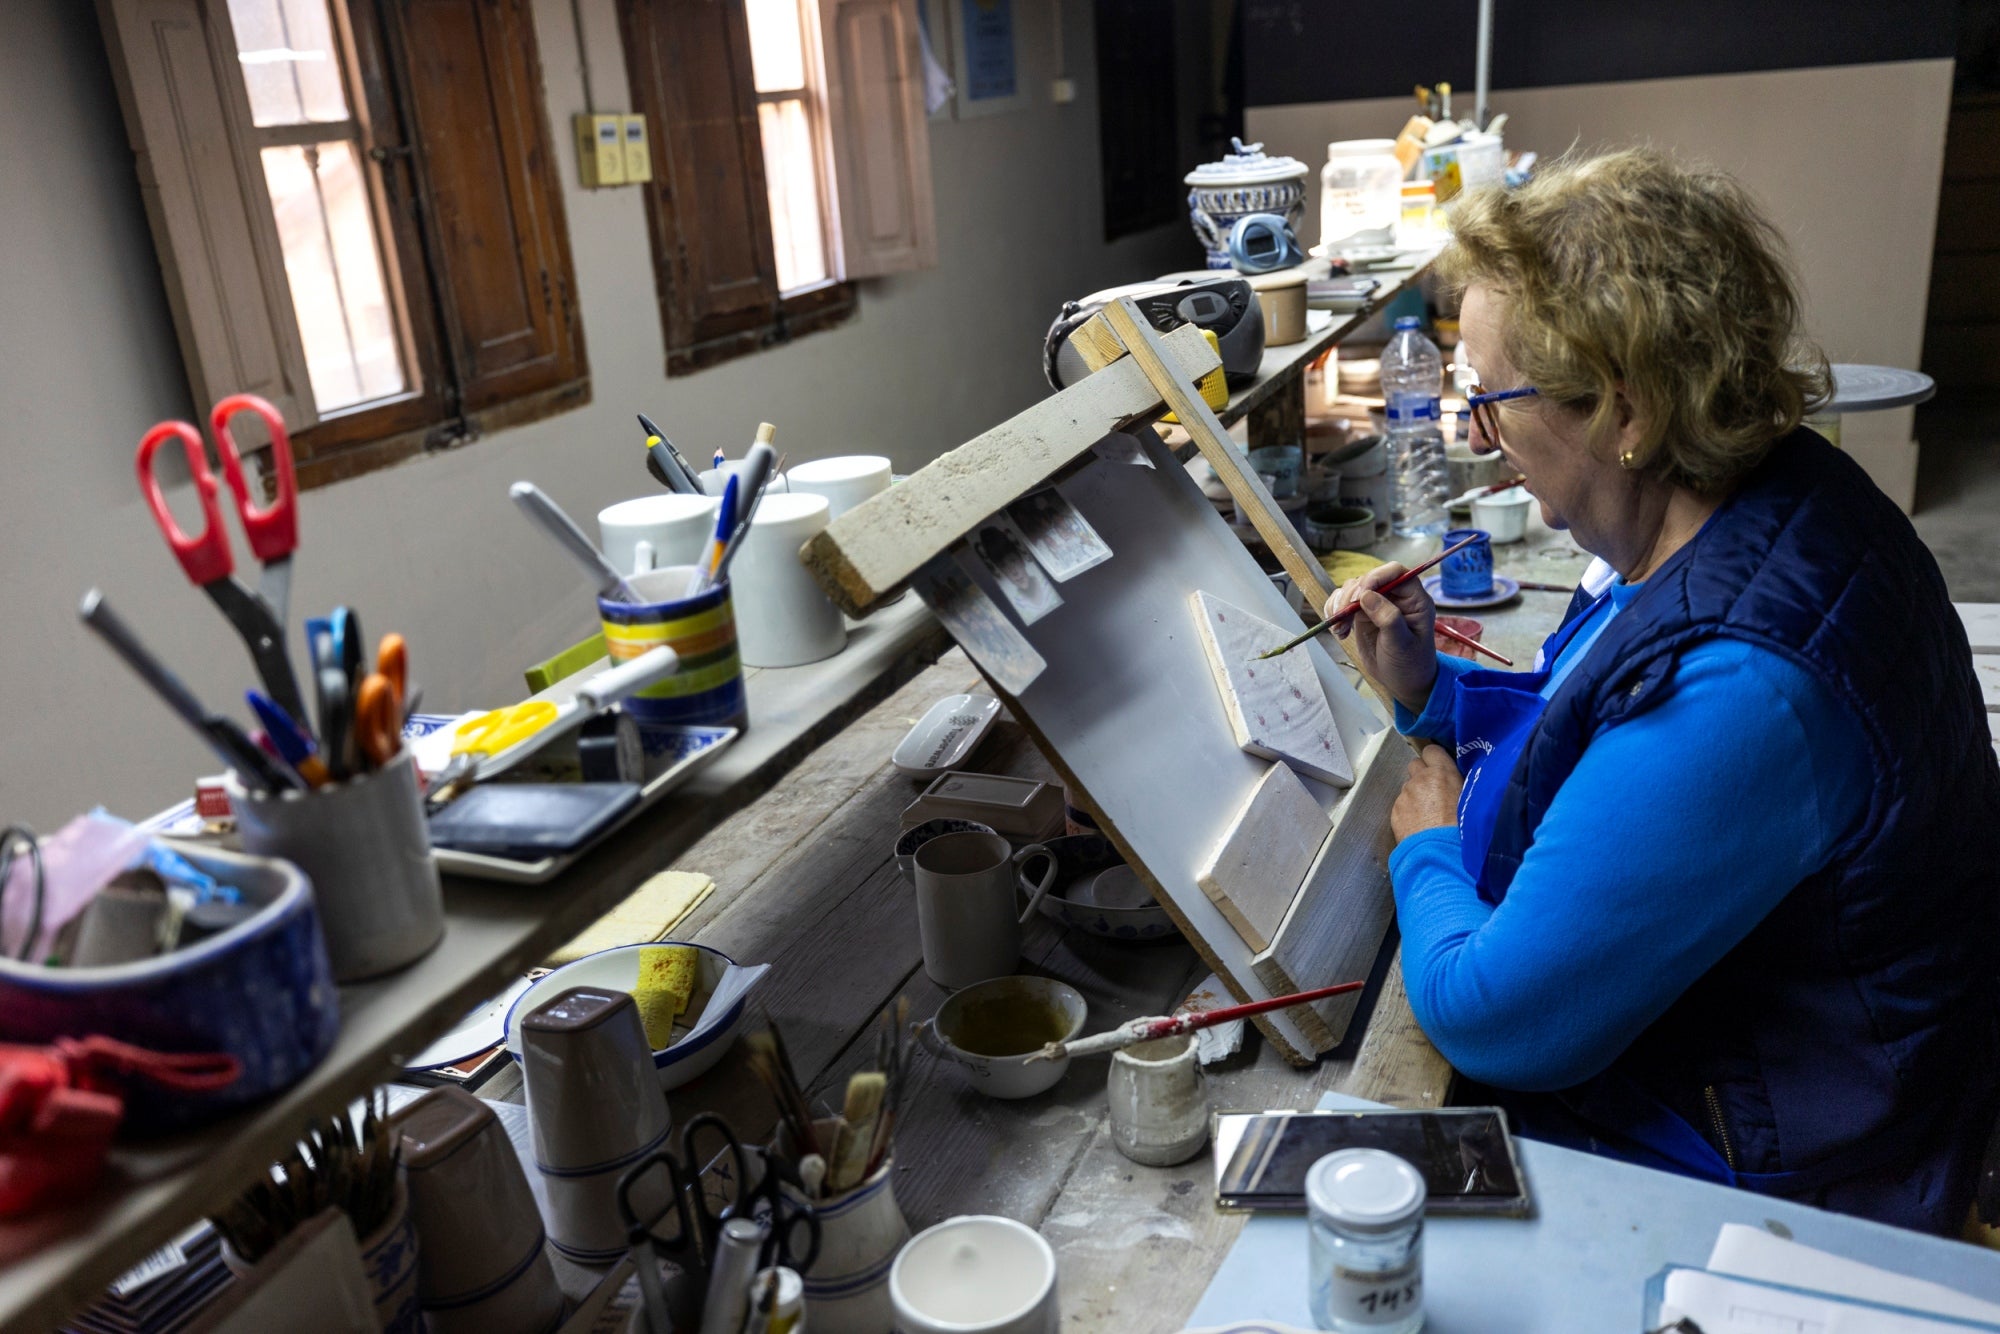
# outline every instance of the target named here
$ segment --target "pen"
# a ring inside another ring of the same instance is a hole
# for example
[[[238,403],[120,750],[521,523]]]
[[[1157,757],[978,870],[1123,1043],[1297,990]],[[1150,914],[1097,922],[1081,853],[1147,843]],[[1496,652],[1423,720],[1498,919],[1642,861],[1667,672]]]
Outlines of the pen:
[[[731,475],[725,484],[714,533],[703,552],[685,596],[691,597],[699,595],[713,585],[718,567],[736,527],[739,491],[739,477]]]
[[[650,418],[640,412],[636,417],[648,437],[657,437],[666,455],[666,465],[670,474],[676,470],[685,481],[685,487],[675,488],[691,494],[703,494],[698,472]]]
[[[245,693],[246,702],[257,717],[279,758],[293,769],[311,787],[321,786],[330,776],[324,763],[317,757],[312,739],[305,731],[282,707],[262,692],[253,689]]]
[[[739,472],[743,479],[742,502],[739,506],[739,517],[716,563],[710,583],[719,583],[726,574],[729,565],[753,521],[759,503],[777,469],[772,442],[776,427],[763,422]]]

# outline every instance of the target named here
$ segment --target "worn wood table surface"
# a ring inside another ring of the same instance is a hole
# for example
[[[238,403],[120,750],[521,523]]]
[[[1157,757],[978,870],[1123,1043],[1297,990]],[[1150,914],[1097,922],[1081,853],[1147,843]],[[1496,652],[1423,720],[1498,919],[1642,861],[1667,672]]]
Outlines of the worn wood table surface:
[[[809,756],[768,794],[696,842],[675,865],[712,876],[718,889],[676,934],[776,968],[762,994],[817,1105],[837,1109],[846,1077],[867,1058],[871,1021],[898,993],[910,997],[916,1018],[932,1014],[946,995],[923,974],[913,894],[890,855],[899,813],[923,786],[892,768],[889,753],[907,729],[939,695],[982,687],[969,663],[955,650]],[[1168,1170],[1136,1166],[1113,1149],[1106,1125],[1107,1056],[1075,1061],[1059,1085],[1039,1097],[1007,1103],[971,1093],[955,1069],[918,1056],[895,1146],[895,1193],[914,1230],[958,1214],[993,1211],[1038,1226],[1059,1254],[1064,1331],[1177,1332],[1241,1227],[1241,1217],[1216,1210],[1210,1156]],[[1250,1030],[1243,1051],[1209,1071],[1212,1107],[1309,1107],[1329,1089],[1409,1106],[1441,1102],[1448,1074],[1409,1015],[1391,938],[1349,1042],[1311,1070],[1291,1069]],[[1121,943],[1066,929],[1038,915],[1027,929],[1022,969],[1063,979],[1087,997],[1092,1032],[1138,1015],[1169,1012],[1207,972],[1185,942]],[[747,1135],[767,1133],[773,1120],[767,1097],[739,1061],[732,1060],[672,1097],[677,1119],[706,1108],[722,1111]],[[1567,601],[1558,594],[1526,594],[1512,606],[1482,614],[1488,637],[1526,665]],[[1573,584],[1584,562],[1566,538],[1536,525],[1524,544],[1501,549],[1497,563],[1507,573]],[[1003,720],[970,767],[1037,777],[1052,776],[1019,727]]]

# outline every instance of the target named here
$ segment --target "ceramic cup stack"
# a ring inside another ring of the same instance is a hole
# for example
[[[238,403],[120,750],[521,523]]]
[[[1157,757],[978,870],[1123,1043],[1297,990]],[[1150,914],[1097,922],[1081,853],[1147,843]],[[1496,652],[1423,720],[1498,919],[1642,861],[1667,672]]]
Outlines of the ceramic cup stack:
[[[797,666],[835,655],[846,645],[846,625],[838,609],[830,602],[799,558],[800,547],[829,524],[829,504],[824,496],[766,493],[750,518],[748,529],[730,568],[730,579],[735,588],[737,622],[743,663],[758,667]]]
[[[814,1334],[881,1334],[893,1319],[887,1279],[892,1265],[911,1233],[893,1192],[894,1157],[887,1154],[875,1173],[847,1191],[814,1201],[821,1225],[820,1251],[803,1277],[809,1327]],[[831,1118],[813,1123],[823,1142],[830,1143],[840,1124]]]
[[[889,1276],[896,1334],[1055,1334],[1059,1323],[1055,1253],[1034,1229],[1005,1217],[976,1215],[952,1218],[917,1235],[898,1256]]]
[[[522,1020],[523,1072],[536,1162],[547,1202],[550,1240],[565,1256],[585,1265],[609,1263],[624,1254],[629,1244],[616,1197],[617,1182],[633,1164],[662,1145],[672,1125],[667,1104],[654,1070],[653,1057],[633,998],[626,992],[583,986],[565,989]]]
[[[560,1318],[564,1300],[543,1244],[545,1231],[533,1195],[514,1148],[489,1105],[463,1090],[444,1086],[427,1093],[396,1117],[407,1176],[411,1213],[418,1233],[418,1291],[431,1334],[545,1334]]]

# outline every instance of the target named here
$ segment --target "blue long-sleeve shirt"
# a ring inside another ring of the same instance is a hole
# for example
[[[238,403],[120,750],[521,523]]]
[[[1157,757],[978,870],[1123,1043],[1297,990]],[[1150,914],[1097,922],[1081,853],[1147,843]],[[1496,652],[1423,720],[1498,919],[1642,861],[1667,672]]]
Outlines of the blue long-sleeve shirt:
[[[1403,939],[1402,962],[1412,1010],[1437,1048],[1462,1074],[1499,1087],[1530,1092],[1565,1088],[1597,1074],[1834,851],[1865,815],[1872,780],[1861,725],[1824,687],[1775,652],[1720,638],[1686,651],[1667,701],[1594,737],[1548,808],[1500,906],[1485,904],[1463,864],[1457,827],[1419,831],[1397,845],[1389,864]],[[1421,716],[1396,706],[1398,730],[1452,745],[1458,679],[1473,663],[1441,656],[1438,677]],[[1548,694],[1589,651],[1603,627],[1642,588],[1619,582],[1554,664]]]

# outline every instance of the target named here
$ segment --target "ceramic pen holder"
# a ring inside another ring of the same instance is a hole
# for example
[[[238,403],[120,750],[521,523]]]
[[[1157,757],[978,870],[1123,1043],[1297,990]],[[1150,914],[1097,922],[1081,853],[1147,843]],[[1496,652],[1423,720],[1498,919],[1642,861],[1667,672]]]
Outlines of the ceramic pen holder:
[[[626,697],[621,707],[644,726],[747,726],[748,718],[737,627],[729,579],[693,596],[686,594],[696,567],[681,564],[630,577],[627,583],[645,601],[629,603],[597,599],[608,656],[615,666],[662,645],[671,646],[680,657],[675,673]]]
[[[382,768],[307,791],[251,794],[232,771],[226,778],[226,790],[246,852],[295,862],[310,881],[335,981],[351,982],[395,971],[428,953],[444,935],[444,920],[440,882],[432,856],[415,761],[408,746]]]
[[[819,1253],[803,1277],[809,1326],[814,1334],[879,1334],[889,1328],[893,1316],[887,1277],[898,1253],[912,1235],[893,1190],[894,1156],[888,1153],[875,1172],[849,1190],[812,1202],[822,1224]],[[838,1117],[813,1122],[822,1143],[831,1144],[840,1125]],[[780,1149],[790,1154],[792,1147],[781,1138]]]

